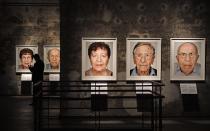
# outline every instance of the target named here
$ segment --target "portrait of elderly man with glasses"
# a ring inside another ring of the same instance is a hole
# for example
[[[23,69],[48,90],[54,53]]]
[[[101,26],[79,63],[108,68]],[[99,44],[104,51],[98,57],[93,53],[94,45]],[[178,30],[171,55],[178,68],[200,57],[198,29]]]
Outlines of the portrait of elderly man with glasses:
[[[150,44],[152,43],[146,42],[138,42],[135,46],[133,50],[133,59],[134,63],[136,66],[136,67],[130,70],[130,75],[133,76],[157,76],[157,69],[153,68],[151,65],[153,64],[155,57],[155,48]]]
[[[175,75],[182,76],[195,76],[200,75],[200,73],[201,65],[197,63],[197,61],[199,57],[199,53],[197,47],[194,43],[189,42],[185,42],[180,45],[177,50],[177,56],[176,54],[177,63],[175,67]]]

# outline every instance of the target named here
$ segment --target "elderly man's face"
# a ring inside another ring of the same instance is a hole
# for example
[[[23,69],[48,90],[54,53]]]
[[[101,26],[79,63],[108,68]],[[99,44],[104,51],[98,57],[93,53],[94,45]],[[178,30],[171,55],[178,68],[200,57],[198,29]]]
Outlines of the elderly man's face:
[[[189,43],[186,43],[182,45],[181,46],[179,49],[178,53],[176,57],[181,70],[185,75],[189,75],[193,72],[195,65],[197,62],[199,56],[195,46],[193,46],[193,45]]]
[[[52,49],[49,54],[48,58],[52,69],[58,69],[60,64],[60,51],[57,49]]]
[[[23,54],[21,57],[21,62],[23,69],[28,69],[28,66],[32,64],[32,59],[33,61],[32,56],[30,53],[26,53],[27,54]]]
[[[152,49],[152,48],[147,45],[143,45],[138,47],[137,47],[134,53],[134,64],[136,64],[138,74],[141,75],[148,75],[151,64],[153,64],[154,58],[154,53]]]

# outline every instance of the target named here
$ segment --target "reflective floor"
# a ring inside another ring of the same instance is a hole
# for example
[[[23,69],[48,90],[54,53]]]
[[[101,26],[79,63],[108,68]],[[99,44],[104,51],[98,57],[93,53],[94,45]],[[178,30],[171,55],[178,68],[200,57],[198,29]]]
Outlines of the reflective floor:
[[[33,121],[33,107],[29,105],[31,101],[32,100],[30,96],[0,96],[0,120],[1,122],[0,127],[0,131],[32,131],[34,130]],[[210,130],[210,118],[164,118],[163,121],[163,131],[206,131]]]

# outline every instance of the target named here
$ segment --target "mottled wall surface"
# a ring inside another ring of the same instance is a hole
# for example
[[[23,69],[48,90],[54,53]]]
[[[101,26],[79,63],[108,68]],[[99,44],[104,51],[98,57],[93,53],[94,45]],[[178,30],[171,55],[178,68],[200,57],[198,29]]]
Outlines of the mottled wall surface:
[[[0,55],[1,53],[0,62],[0,94],[19,95],[20,93],[20,74],[16,74],[16,68],[15,70],[16,60],[16,51],[15,49],[16,45],[38,45],[39,51],[40,56],[43,57],[43,44],[47,44],[51,45],[60,44],[60,10],[59,5],[57,0],[35,1],[21,1],[9,0],[1,3],[0,12],[1,17],[0,24],[1,31],[0,32]]]
[[[203,37],[207,39],[206,44],[206,81],[197,83],[198,95],[200,110],[194,114],[198,115],[210,115],[210,105],[208,101],[210,98],[210,91],[209,87],[210,81],[209,79],[210,75],[208,68],[210,65],[210,58],[209,54],[210,50],[209,42],[210,34],[209,16],[210,9],[208,9],[209,5],[207,2],[195,0],[178,0],[174,1],[170,0],[156,0],[152,1],[146,0],[61,0],[61,34],[62,64],[62,80],[81,80],[81,41],[82,37],[117,37],[117,80],[125,80],[126,76],[125,72],[126,68],[126,37],[157,38],[162,38],[162,82],[166,85],[163,89],[163,93],[165,97],[164,102],[164,113],[168,115],[180,115],[183,113],[182,98],[179,87],[179,82],[171,82],[169,77],[170,75],[170,38],[196,38]]]
[[[163,109],[165,115],[182,115],[183,111],[182,100],[179,87],[179,82],[171,82],[169,77],[170,73],[170,43],[169,39],[173,37],[182,38],[187,37],[191,38],[198,37],[203,37],[207,39],[206,44],[206,81],[197,83],[198,94],[198,98],[200,109],[195,115],[210,115],[210,106],[209,102],[210,96],[210,71],[208,68],[210,65],[210,48],[209,44],[210,32],[210,12],[209,5],[206,1],[198,0],[178,0],[174,1],[170,0],[156,0],[152,1],[146,0],[61,0],[61,17],[58,4],[49,4],[52,2],[58,3],[58,0],[37,0],[23,1],[23,3],[28,2],[33,4],[25,5],[18,1],[21,4],[14,4],[16,0],[4,1],[8,2],[12,2],[13,4],[0,4],[0,55],[0,94],[4,94],[15,95],[19,93],[20,75],[16,75],[15,68],[15,45],[38,45],[42,57],[43,51],[42,45],[47,44],[56,44],[61,43],[61,66],[62,80],[81,80],[81,41],[82,37],[116,37],[118,46],[117,49],[117,80],[125,80],[126,58],[126,37],[156,38],[162,38],[162,82],[166,85],[163,89],[164,100]],[[119,105],[129,104],[130,102],[122,101]]]

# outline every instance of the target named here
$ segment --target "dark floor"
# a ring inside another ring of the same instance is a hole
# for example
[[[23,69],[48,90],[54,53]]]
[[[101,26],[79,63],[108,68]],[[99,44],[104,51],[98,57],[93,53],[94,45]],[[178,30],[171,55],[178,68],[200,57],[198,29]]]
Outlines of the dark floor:
[[[0,127],[0,131],[33,131],[34,128],[33,123],[33,107],[29,105],[31,102],[31,97],[29,96],[0,96],[0,123],[1,121]],[[163,121],[163,131],[206,131],[210,130],[210,118],[164,118]]]
[[[28,104],[31,103],[31,97],[25,96],[0,96],[0,120],[1,122],[0,131],[33,131],[33,107]]]

